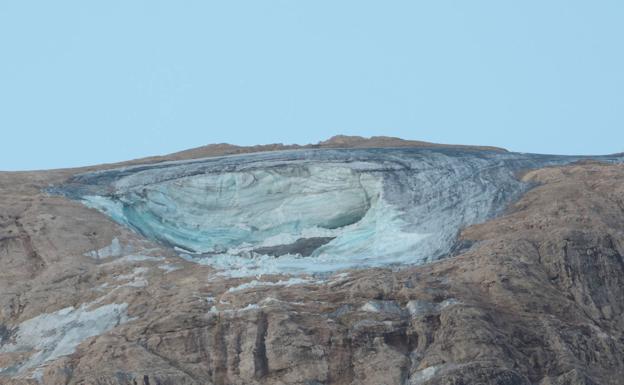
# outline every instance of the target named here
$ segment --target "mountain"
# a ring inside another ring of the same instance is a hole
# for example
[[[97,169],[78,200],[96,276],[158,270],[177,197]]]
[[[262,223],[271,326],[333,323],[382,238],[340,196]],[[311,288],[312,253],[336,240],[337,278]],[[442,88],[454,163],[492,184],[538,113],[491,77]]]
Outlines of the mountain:
[[[241,147],[224,144],[210,145],[165,156],[77,169],[0,173],[0,384],[304,384],[435,384],[558,385],[621,384],[624,373],[624,155],[588,157],[522,154],[491,147],[441,145],[383,137],[364,138],[339,136],[315,145],[272,145]]]

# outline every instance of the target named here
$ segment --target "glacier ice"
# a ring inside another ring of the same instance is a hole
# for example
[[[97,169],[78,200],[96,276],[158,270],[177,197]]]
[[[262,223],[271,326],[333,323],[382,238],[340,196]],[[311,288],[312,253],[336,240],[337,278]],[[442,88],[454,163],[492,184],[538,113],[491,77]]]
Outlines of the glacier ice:
[[[17,326],[14,341],[0,347],[0,353],[35,351],[32,355],[22,362],[13,367],[5,368],[0,374],[23,373],[28,370],[39,367],[62,356],[72,354],[80,343],[88,338],[102,334],[130,320],[127,314],[127,304],[109,304],[93,308],[94,303],[84,304],[78,308],[68,307],[49,314],[45,313],[25,321]]]
[[[127,167],[78,175],[55,191],[80,200],[146,236],[181,250],[181,257],[194,262],[211,265],[229,275],[238,276],[291,273],[324,273],[351,268],[424,263],[448,255],[456,245],[457,234],[465,226],[484,221],[497,214],[530,187],[517,179],[516,174],[527,169],[568,163],[582,158],[571,157],[469,150],[408,148],[404,149],[356,149],[306,150],[251,154]],[[621,161],[616,157],[602,157],[606,161]]]

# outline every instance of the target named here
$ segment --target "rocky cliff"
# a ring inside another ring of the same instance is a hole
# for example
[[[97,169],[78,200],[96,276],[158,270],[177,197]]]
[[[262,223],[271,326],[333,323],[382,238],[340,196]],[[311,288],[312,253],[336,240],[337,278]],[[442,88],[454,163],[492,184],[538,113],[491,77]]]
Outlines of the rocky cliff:
[[[226,146],[205,147],[180,155],[84,169],[0,174],[0,383],[5,384],[490,384],[621,384],[624,377],[624,170],[622,156],[566,157],[511,153],[497,149],[438,146],[385,139],[338,138],[311,148],[263,148],[256,154]]]

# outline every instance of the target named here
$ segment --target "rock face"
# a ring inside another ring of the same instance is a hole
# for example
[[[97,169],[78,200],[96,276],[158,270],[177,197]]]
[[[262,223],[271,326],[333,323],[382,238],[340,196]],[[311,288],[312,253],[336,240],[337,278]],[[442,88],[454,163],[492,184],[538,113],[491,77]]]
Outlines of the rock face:
[[[589,160],[472,149],[381,149],[302,150],[109,169],[67,170],[30,173],[0,173],[0,384],[443,384],[550,385],[621,384],[624,371],[624,167],[617,156]]]

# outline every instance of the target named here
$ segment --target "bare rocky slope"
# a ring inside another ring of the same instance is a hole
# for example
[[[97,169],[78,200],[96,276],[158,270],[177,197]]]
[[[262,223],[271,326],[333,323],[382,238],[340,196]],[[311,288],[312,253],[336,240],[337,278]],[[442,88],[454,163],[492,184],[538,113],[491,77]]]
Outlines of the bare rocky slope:
[[[0,174],[0,384],[161,384],[369,384],[616,385],[624,380],[624,165],[589,160],[526,171],[516,176],[534,186],[495,218],[462,229],[456,247],[447,258],[417,266],[353,269],[322,275],[235,277],[220,274],[215,268],[180,258],[178,250],[147,238],[76,201],[45,192],[48,187],[66,182],[77,174],[111,167]],[[263,150],[284,150],[282,146],[245,149],[220,144],[166,157],[131,162],[125,165]],[[360,138],[336,138],[328,147],[393,147],[418,145],[389,139],[367,141]]]

